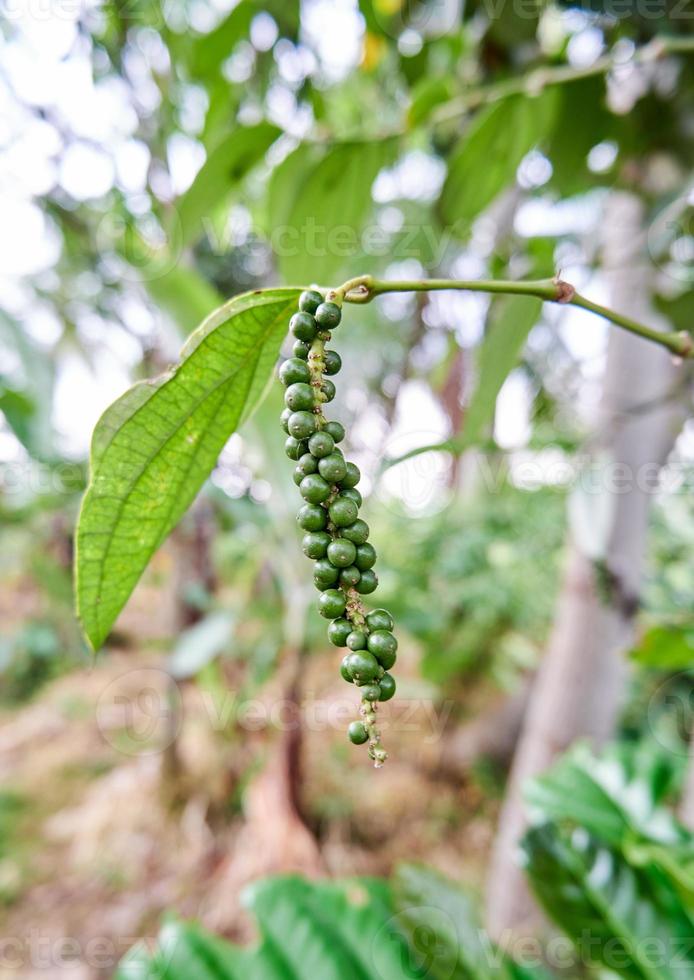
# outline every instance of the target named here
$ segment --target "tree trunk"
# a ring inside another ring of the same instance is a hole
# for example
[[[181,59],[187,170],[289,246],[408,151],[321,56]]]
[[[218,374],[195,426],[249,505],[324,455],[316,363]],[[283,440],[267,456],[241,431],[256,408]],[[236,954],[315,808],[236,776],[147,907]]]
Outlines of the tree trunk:
[[[678,369],[666,351],[615,328],[610,334],[594,462],[610,459],[598,468],[600,495],[611,494],[614,506],[602,560],[586,553],[585,543],[570,535],[564,575],[551,638],[532,693],[512,768],[492,858],[487,894],[487,925],[497,942],[536,924],[537,913],[517,860],[517,847],[526,827],[521,788],[528,779],[544,771],[577,737],[586,736],[600,744],[613,733],[627,673],[623,654],[632,641],[634,616],[637,611],[650,503],[659,470],[670,451],[683,421],[682,409],[669,396],[677,382]],[[604,270],[610,289],[610,306],[649,323],[658,323],[650,304],[651,269],[640,249],[642,238],[642,205],[636,197],[617,192],[609,200],[604,225]]]

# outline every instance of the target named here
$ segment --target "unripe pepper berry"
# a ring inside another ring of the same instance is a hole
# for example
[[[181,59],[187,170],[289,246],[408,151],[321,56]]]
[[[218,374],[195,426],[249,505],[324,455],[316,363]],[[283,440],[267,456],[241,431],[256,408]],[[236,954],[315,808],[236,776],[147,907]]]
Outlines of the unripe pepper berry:
[[[328,588],[337,582],[339,575],[339,570],[332,564],[327,559],[323,558],[316,561],[314,568],[314,582],[321,591]]]
[[[336,390],[334,383],[330,379],[326,378],[321,382],[321,390],[324,396],[324,401],[329,402],[335,398]]]
[[[315,337],[318,331],[318,326],[316,321],[312,315],[306,312],[300,312],[293,315],[290,321],[290,329],[296,339],[306,342],[312,341]]]
[[[317,504],[305,503],[299,510],[297,516],[297,520],[301,528],[307,531],[319,531],[324,530],[328,522],[328,516],[324,508]]]
[[[354,564],[350,566],[342,569],[340,573],[339,583],[342,588],[347,589],[354,587],[360,580],[361,574]]]
[[[329,513],[330,519],[335,526],[340,528],[347,527],[355,522],[358,515],[358,509],[355,503],[347,498],[337,497],[329,507]]]
[[[395,655],[398,646],[396,638],[391,632],[384,630],[377,630],[370,633],[368,637],[368,648],[382,663],[382,657],[387,656]]]
[[[337,327],[341,320],[341,310],[339,306],[332,302],[323,302],[317,308],[315,312],[315,319],[317,324],[323,329],[331,330]]]
[[[318,473],[313,473],[304,476],[299,486],[300,493],[307,502],[316,504],[327,500],[331,493],[330,485]]]
[[[340,673],[343,679],[349,683],[354,683],[354,682],[349,672],[348,666],[346,662],[347,658],[345,656],[341,663],[340,669]]]
[[[374,683],[374,684],[363,686],[360,691],[363,700],[371,701],[372,702],[380,700],[381,690],[378,683]]]
[[[332,541],[329,545],[327,551],[327,557],[331,564],[340,569],[353,565],[357,550],[354,544],[347,540],[338,538]]]
[[[376,561],[376,551],[370,543],[364,543],[357,547],[355,563],[356,567],[361,571],[365,571],[373,567]]]
[[[345,430],[341,423],[337,421],[328,421],[322,431],[330,435],[336,444],[344,440],[345,436]]]
[[[330,483],[333,484],[338,482],[342,479],[346,472],[346,465],[343,457],[334,451],[329,455],[322,458],[318,464],[318,470],[322,477]]]
[[[323,297],[315,290],[306,290],[301,293],[298,301],[299,310],[310,314],[314,314],[323,301]]]
[[[340,481],[342,487],[349,488],[356,487],[361,477],[359,468],[353,462],[348,462],[346,465],[347,471],[345,477]]]
[[[367,684],[375,680],[379,675],[379,664],[375,657],[367,651],[359,650],[351,653],[346,657],[347,665],[350,675],[355,682],[359,684]]]
[[[382,630],[392,631],[394,624],[393,618],[387,610],[380,608],[373,610],[366,615],[366,623],[371,631]]]
[[[363,502],[362,496],[360,492],[355,488],[340,489],[340,496],[346,498],[353,500],[357,505],[357,507],[361,507]]]
[[[355,651],[364,650],[367,646],[367,635],[362,629],[358,629],[352,631],[347,638],[347,645],[350,650]]]
[[[285,403],[293,412],[310,411],[314,408],[315,400],[313,388],[309,384],[298,382],[290,385],[285,392]]]
[[[315,432],[316,426],[316,418],[310,411],[295,411],[289,416],[288,425],[290,435],[299,440],[306,440]],[[302,450],[302,454],[306,450]]]
[[[347,619],[341,618],[333,621],[328,628],[328,639],[336,646],[342,647],[346,646],[346,642],[347,638],[352,631],[352,625]],[[350,681],[352,680],[350,676]]]
[[[288,435],[289,431],[288,424],[289,418],[292,414],[291,410],[285,407],[282,412],[280,416],[280,421],[283,429]]]
[[[342,362],[340,355],[336,351],[330,350],[325,350],[323,356],[325,368],[325,374],[332,376],[336,375],[341,370]]]
[[[375,573],[370,568],[361,572],[360,582],[357,584],[356,589],[360,594],[371,594],[378,587],[378,579]]]
[[[363,544],[367,539],[369,535],[369,528],[365,521],[361,519],[357,519],[354,523],[341,529],[341,536],[351,541],[357,545]]]
[[[346,606],[346,599],[342,591],[334,589],[330,589],[323,592],[319,598],[319,611],[322,616],[332,619],[339,618],[344,614]]]
[[[327,532],[320,531],[306,533],[302,540],[302,549],[305,555],[310,558],[316,560],[325,557],[331,538]]]
[[[361,721],[352,721],[348,728],[348,735],[349,739],[353,744],[358,745],[363,744],[368,741],[369,736],[365,726]]]
[[[293,356],[307,362],[311,347],[310,343],[302,340],[296,340],[292,347]]]
[[[293,436],[290,435],[285,441],[285,453],[290,459],[297,460],[302,453],[303,455],[303,448],[306,444]]]
[[[316,458],[320,459],[329,456],[334,450],[334,441],[331,435],[324,428],[313,435],[309,440],[309,450]]]
[[[282,383],[287,387],[295,383],[309,383],[311,378],[310,371],[307,363],[299,358],[289,358],[282,363],[279,372],[279,376]]]
[[[379,701],[384,702],[389,700],[394,696],[396,689],[396,684],[394,678],[389,673],[385,673],[380,679],[379,684],[380,692],[379,697]]]

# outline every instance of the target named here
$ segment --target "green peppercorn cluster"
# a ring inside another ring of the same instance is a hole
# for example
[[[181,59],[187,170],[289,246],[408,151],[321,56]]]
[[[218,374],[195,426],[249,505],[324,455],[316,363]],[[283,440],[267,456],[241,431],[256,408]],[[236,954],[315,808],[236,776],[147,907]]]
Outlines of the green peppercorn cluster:
[[[393,619],[386,610],[377,609],[367,612],[360,597],[373,593],[379,581],[373,569],[377,553],[368,540],[370,527],[358,516],[362,498],[357,488],[360,477],[358,466],[346,460],[338,445],[345,438],[345,429],[338,421],[327,421],[322,410],[335,396],[335,385],[330,378],[340,371],[342,360],[337,352],[325,348],[341,319],[341,306],[312,289],[301,293],[298,312],[290,319],[294,355],[282,363],[279,374],[285,389],[285,407],[280,419],[287,435],[285,452],[295,463],[294,480],[304,501],[296,517],[305,534],[301,545],[305,555],[314,561],[314,582],[319,591],[319,613],[330,621],[328,637],[335,646],[349,649],[341,664],[341,676],[361,689],[360,719],[350,723],[348,734],[353,744],[369,743],[370,756],[379,767],[386,758],[376,726],[376,703],[393,697],[396,685],[389,671],[396,661],[397,641],[393,633]]]

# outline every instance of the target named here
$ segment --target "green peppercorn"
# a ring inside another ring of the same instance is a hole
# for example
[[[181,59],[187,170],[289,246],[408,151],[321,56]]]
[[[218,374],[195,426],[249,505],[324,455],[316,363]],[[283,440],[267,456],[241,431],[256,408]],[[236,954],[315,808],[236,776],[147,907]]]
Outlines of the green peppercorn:
[[[352,721],[348,728],[348,735],[349,739],[353,744],[358,745],[363,744],[368,741],[369,735],[362,721]]]
[[[309,452],[301,456],[298,461],[297,468],[300,469],[304,476],[318,471],[318,460]]]
[[[388,673],[384,673],[379,682],[380,692],[379,701],[384,702],[389,700],[394,696],[396,689],[396,684],[394,678]]]
[[[317,504],[327,500],[331,493],[330,486],[319,474],[314,473],[304,476],[299,486],[300,493],[307,502]]]
[[[304,554],[309,558],[316,560],[325,557],[328,547],[331,542],[331,536],[326,532],[320,531],[306,533],[302,540],[302,549]]]
[[[360,581],[356,587],[357,592],[361,594],[370,594],[378,587],[378,578],[371,568],[361,572]]]
[[[318,504],[306,503],[299,510],[297,516],[297,520],[301,528],[307,531],[321,531],[325,529],[328,521],[328,516],[326,510]]]
[[[301,293],[298,301],[299,310],[310,314],[314,314],[323,301],[321,294],[314,290],[306,290]]]
[[[376,552],[372,545],[366,542],[365,544],[359,545],[357,549],[355,564],[362,572],[373,567],[376,561]]]
[[[321,591],[333,585],[337,582],[339,575],[339,569],[329,562],[325,557],[316,561],[314,568],[314,582],[316,586]]]
[[[288,421],[289,434],[299,440],[306,440],[315,432],[316,426],[316,418],[310,411],[297,411],[292,413]],[[304,449],[299,455],[303,455]]]
[[[367,701],[374,702],[380,700],[381,689],[378,683],[363,686],[360,691],[362,699]]]
[[[340,356],[336,351],[330,350],[324,350],[324,370],[325,374],[332,376],[338,373],[342,366],[342,361]]]
[[[298,487],[303,480],[305,475],[302,471],[298,465],[294,468],[293,475],[293,481]]]
[[[360,469],[353,462],[347,462],[346,467],[347,472],[345,476],[341,481],[341,486],[345,488],[351,488],[356,487],[361,477]]]
[[[329,302],[322,302],[317,308],[315,312],[315,319],[318,325],[324,329],[331,330],[339,325],[341,318],[341,309],[336,303]]]
[[[363,650],[359,650],[349,654],[346,659],[348,668],[350,675],[355,682],[359,684],[369,683],[375,680],[379,675],[380,671],[380,667],[375,657],[367,651]]]
[[[336,390],[334,383],[329,378],[324,378],[321,384],[321,390],[324,396],[325,402],[330,402],[335,398]]]
[[[321,458],[318,464],[318,470],[322,477],[330,483],[338,483],[346,473],[346,465],[344,459],[341,454],[334,452],[322,458]]]
[[[311,411],[315,403],[314,390],[310,385],[300,382],[289,385],[285,393],[285,403],[293,412],[306,411]]]
[[[307,361],[311,349],[311,345],[305,341],[301,340],[296,340],[292,346],[292,350],[293,356],[303,361]]]
[[[300,312],[293,315],[290,320],[290,329],[296,339],[307,342],[313,341],[318,331],[318,326],[314,317],[310,314],[306,312]]]
[[[340,496],[346,498],[353,500],[357,505],[357,507],[361,507],[363,501],[361,493],[355,488],[347,488],[345,489],[341,489]]]
[[[297,460],[303,454],[306,443],[290,435],[285,441],[285,453],[290,459]]]
[[[380,661],[382,656],[387,655],[395,654],[398,646],[396,638],[391,632],[381,629],[370,632],[368,639],[368,648]]]
[[[367,643],[367,635],[365,631],[361,629],[356,629],[351,632],[347,638],[347,645],[350,650],[355,651],[366,649]]]
[[[353,543],[347,540],[338,538],[332,541],[329,545],[327,551],[327,556],[331,564],[337,568],[345,568],[353,565],[357,549]]]
[[[340,673],[343,679],[349,683],[354,683],[354,682],[351,676],[346,662],[347,658],[345,657],[342,661],[340,667]]]
[[[282,412],[280,416],[280,420],[282,427],[287,434],[289,433],[288,422],[290,417],[292,413],[291,410],[285,407]]]
[[[323,458],[333,453],[334,449],[334,441],[331,435],[324,428],[315,433],[309,440],[309,449],[312,454],[319,459]]]
[[[350,525],[341,529],[341,536],[348,539],[357,545],[362,545],[368,538],[370,530],[368,524],[360,518]],[[341,492],[339,499],[344,499]]]
[[[341,617],[344,614],[346,606],[346,598],[340,590],[332,589],[323,592],[319,598],[319,613],[326,618],[333,619]]]
[[[333,645],[340,647],[346,646],[347,637],[352,630],[352,625],[347,619],[341,618],[333,621],[328,628],[328,638]],[[350,681],[352,680],[350,675]]]
[[[377,608],[369,612],[366,617],[366,623],[371,631],[381,630],[392,631],[394,624],[393,616],[386,610],[381,608]]]
[[[322,431],[330,435],[336,444],[340,442],[345,438],[345,430],[342,424],[334,420],[326,423]]]
[[[348,589],[354,587],[360,580],[361,574],[354,564],[350,566],[342,569],[340,573],[339,583],[342,588]]]
[[[306,362],[297,358],[289,358],[283,362],[279,370],[279,376],[282,383],[287,387],[296,383],[307,383],[311,381],[311,376],[309,368]]]
[[[329,511],[330,519],[335,526],[340,528],[347,527],[355,522],[358,515],[358,509],[354,501],[344,498],[338,496],[329,507]]]

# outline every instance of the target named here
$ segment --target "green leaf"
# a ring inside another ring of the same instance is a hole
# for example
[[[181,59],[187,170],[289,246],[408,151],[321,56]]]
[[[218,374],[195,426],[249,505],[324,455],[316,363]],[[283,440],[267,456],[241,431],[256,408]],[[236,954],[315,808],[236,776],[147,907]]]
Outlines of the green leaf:
[[[492,104],[477,115],[455,149],[449,162],[448,175],[443,187],[439,203],[439,210],[442,218],[458,237],[465,238],[473,221],[497,196],[502,190],[514,184],[517,169],[524,156],[543,139],[551,127],[555,114],[557,97],[554,89],[547,89],[539,97],[511,96]]]
[[[361,236],[364,224],[372,208],[371,187],[379,171],[393,162],[398,144],[394,138],[377,141],[357,141],[334,144],[310,169],[293,168],[294,189],[290,192],[288,179],[284,185],[294,203],[286,217],[271,215],[276,238],[275,247],[283,276],[289,281],[310,281],[334,285],[353,268],[356,259],[362,255]],[[281,227],[282,236],[276,235]]]
[[[412,90],[410,106],[408,110],[407,120],[410,127],[415,127],[425,122],[436,107],[452,98],[454,94],[454,79],[448,76],[431,78],[427,76],[420,81]]]
[[[237,42],[247,35],[252,19],[258,11],[258,5],[251,0],[240,0],[213,30],[194,41],[190,60],[190,72],[196,78],[207,80],[216,73],[222,64],[231,54]]]
[[[396,920],[404,929],[415,957],[426,969],[426,977],[435,980],[507,980],[547,976],[544,972],[520,967],[495,946],[481,927],[472,901],[459,886],[431,869],[415,865],[402,865],[397,871],[393,881],[393,890],[396,907],[400,910]]]
[[[213,467],[228,437],[250,414],[265,390],[299,292],[290,288],[254,292],[238,296],[219,308],[192,334],[182,352],[180,365],[159,379],[135,385],[107,410],[97,425],[92,439],[90,483],[83,501],[77,529],[76,586],[78,612],[85,632],[94,649],[102,644],[151,557],[191,503]]]
[[[565,837],[552,823],[529,831],[523,842],[527,873],[533,890],[546,912],[573,941],[583,963],[611,970],[613,974],[633,980],[687,980],[694,977],[694,962],[691,951],[691,924],[674,891],[658,877],[632,867],[620,856],[583,831]]]
[[[549,821],[587,831],[602,843],[621,851],[630,864],[649,869],[682,897],[688,909],[694,909],[694,837],[661,802],[677,777],[674,760],[663,756],[663,750],[646,740],[638,743],[612,746],[596,756],[587,744],[579,743],[567,753],[545,774],[526,783],[525,794],[532,820],[539,823]]]
[[[640,639],[637,646],[631,651],[631,658],[636,661],[642,666],[662,670],[682,670],[694,667],[694,628],[674,626],[655,626],[648,630]]]
[[[391,466],[420,454],[431,451],[444,451],[461,453],[481,440],[485,435],[486,428],[492,419],[497,397],[506,378],[517,362],[530,331],[539,318],[543,302],[533,297],[509,296],[499,302],[496,315],[480,348],[478,359],[478,377],[476,386],[465,414],[463,429],[460,434],[443,442],[420,447],[402,456],[386,462]]]
[[[176,213],[178,224],[178,235],[173,228],[172,240],[184,247],[199,238],[205,230],[204,222],[212,217],[214,211],[223,202],[230,192],[262,157],[270,146],[280,134],[280,130],[270,123],[263,122],[251,127],[237,128],[211,151],[205,163],[196,176],[191,186],[176,202]]]
[[[115,980],[236,980],[367,980],[427,980],[422,972],[413,972],[405,943],[390,920],[393,914],[387,883],[374,880],[357,879],[340,882],[309,883],[297,877],[274,878],[254,884],[245,892],[246,903],[257,917],[261,939],[256,947],[242,948],[211,936],[196,926],[177,922],[168,923],[161,931],[157,948],[148,959],[141,945],[123,959]]]
[[[227,611],[216,611],[209,614],[180,634],[168,661],[168,671],[175,679],[184,679],[193,677],[227,648],[231,639],[234,620],[232,614]]]

